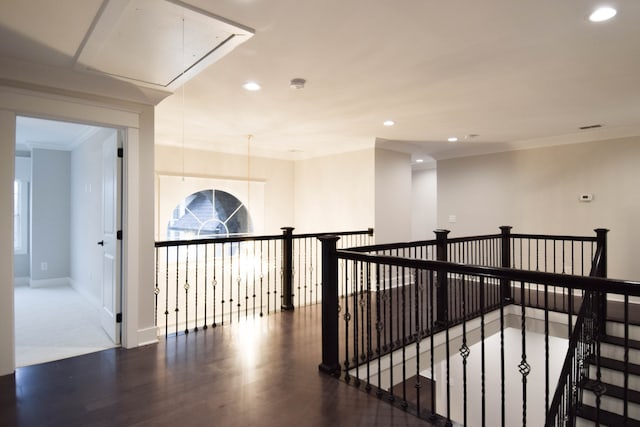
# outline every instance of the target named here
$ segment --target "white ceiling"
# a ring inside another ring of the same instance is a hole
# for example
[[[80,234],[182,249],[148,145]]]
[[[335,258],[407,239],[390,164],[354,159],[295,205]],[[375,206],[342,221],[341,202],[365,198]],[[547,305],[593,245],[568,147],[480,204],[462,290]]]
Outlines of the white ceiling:
[[[595,0],[556,1],[470,0],[330,0],[316,1],[280,0],[188,0],[188,4],[256,31],[254,36],[214,64],[207,67],[159,104],[156,113],[156,143],[246,153],[247,135],[251,133],[252,152],[282,158],[301,158],[367,148],[376,145],[438,159],[461,155],[640,134],[640,0],[612,0],[607,3],[618,8],[618,15],[609,22],[592,23],[586,18],[600,2]],[[18,2],[0,2],[0,56],[70,68],[77,66],[77,55],[103,5],[122,0],[22,0]],[[305,90],[289,89],[289,81],[297,76],[308,80]],[[249,80],[259,81],[262,91],[246,92],[240,85]],[[579,126],[601,124],[601,129],[580,131]],[[393,119],[398,124],[389,128],[381,126],[384,119]],[[451,135],[461,138],[456,144],[445,141]]]
[[[84,142],[102,128],[89,125],[74,123],[48,120],[37,118],[19,116],[16,121],[16,149],[19,151],[29,151],[34,148],[41,148],[55,150],[69,151]]]

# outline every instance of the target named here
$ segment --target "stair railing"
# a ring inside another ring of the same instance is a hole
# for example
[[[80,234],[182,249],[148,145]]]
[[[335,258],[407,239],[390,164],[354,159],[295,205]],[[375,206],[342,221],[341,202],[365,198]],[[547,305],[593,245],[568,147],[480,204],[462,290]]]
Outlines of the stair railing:
[[[520,425],[545,424],[551,406],[562,415],[556,425],[571,425],[581,391],[576,384],[586,376],[587,362],[596,366],[599,353],[598,339],[604,331],[605,291],[625,298],[624,317],[628,318],[628,298],[640,295],[640,283],[602,278],[606,269],[605,230],[598,230],[598,237],[511,235],[506,228],[500,238],[509,240],[511,258],[495,257],[500,265],[510,263],[512,267],[471,265],[440,260],[442,250],[424,242],[342,250],[336,248],[337,236],[323,237],[322,313],[323,331],[323,349],[320,369],[423,418],[439,420],[446,426],[458,422],[465,424],[471,417],[489,425],[512,425],[519,405]],[[573,338],[569,353],[576,354],[564,372],[559,394],[548,383],[557,381],[556,360],[562,358],[552,340],[554,336],[562,337],[561,327]],[[544,344],[535,336],[529,342],[529,331],[543,333]],[[592,277],[579,276],[588,261]],[[543,394],[539,392],[541,376],[545,381]],[[514,388],[514,379],[519,377],[521,385]],[[619,316],[623,310],[615,310],[610,316]],[[521,392],[521,406],[514,400]],[[449,293],[445,299],[438,294],[443,291]],[[442,278],[449,282],[443,287]]]
[[[545,427],[562,426],[575,426],[576,412],[582,403],[584,390],[582,386],[588,378],[589,372],[588,361],[595,360],[596,366],[596,382],[593,388],[596,399],[596,425],[599,425],[601,398],[606,389],[601,380],[600,351],[600,341],[602,336],[606,331],[606,293],[599,291],[587,291],[584,295],[581,307],[576,320],[574,329],[569,339],[568,349],[556,389],[546,417]],[[598,244],[589,277],[606,277],[606,230],[598,229]]]
[[[155,301],[155,323],[159,333],[164,329],[164,335],[194,332],[251,317],[260,317],[282,310],[293,310],[295,306],[304,306],[318,303],[321,295],[321,279],[320,270],[322,262],[318,237],[328,234],[341,236],[340,247],[363,246],[372,243],[373,229],[327,233],[293,234],[294,227],[283,227],[281,235],[242,236],[155,242],[156,256],[155,284],[153,290]]]

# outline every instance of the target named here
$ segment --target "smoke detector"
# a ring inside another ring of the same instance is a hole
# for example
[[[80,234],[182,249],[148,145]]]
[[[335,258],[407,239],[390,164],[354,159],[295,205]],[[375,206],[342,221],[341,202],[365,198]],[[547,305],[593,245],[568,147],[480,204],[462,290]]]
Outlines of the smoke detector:
[[[305,85],[306,81],[305,79],[301,78],[295,78],[290,81],[290,88],[295,89],[303,89]]]

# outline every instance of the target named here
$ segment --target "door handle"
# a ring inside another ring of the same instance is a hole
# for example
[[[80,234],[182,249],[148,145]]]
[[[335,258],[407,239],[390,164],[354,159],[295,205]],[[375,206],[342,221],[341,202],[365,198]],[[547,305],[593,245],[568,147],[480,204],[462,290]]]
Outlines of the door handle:
[[[97,244],[101,246],[104,246],[104,240],[102,240],[97,243]]]

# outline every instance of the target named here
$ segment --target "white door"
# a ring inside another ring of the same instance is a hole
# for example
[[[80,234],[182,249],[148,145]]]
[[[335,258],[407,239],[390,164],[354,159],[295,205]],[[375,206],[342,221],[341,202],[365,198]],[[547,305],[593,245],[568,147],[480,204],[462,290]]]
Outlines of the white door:
[[[119,318],[121,311],[121,270],[120,266],[121,254],[121,242],[118,238],[118,232],[121,226],[121,179],[122,162],[118,155],[118,148],[121,148],[119,132],[115,132],[103,142],[102,152],[103,158],[103,218],[102,222],[103,240],[97,243],[103,247],[102,268],[102,296],[101,325],[116,345],[120,344],[121,334],[121,322]]]

